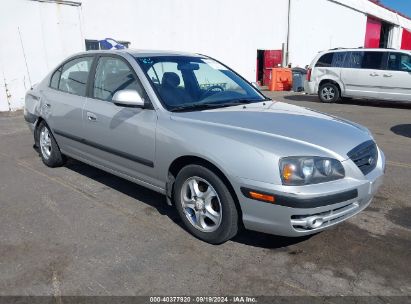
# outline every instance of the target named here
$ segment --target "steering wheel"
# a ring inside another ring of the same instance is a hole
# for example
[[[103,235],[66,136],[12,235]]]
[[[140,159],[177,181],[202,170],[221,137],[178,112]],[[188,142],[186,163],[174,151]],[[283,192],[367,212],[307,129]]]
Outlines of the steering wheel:
[[[208,87],[204,93],[203,94],[202,92],[201,99],[209,94],[211,94],[209,93],[215,90],[219,90],[217,91],[221,92],[225,91],[223,87],[224,86],[218,85],[213,85],[209,87]]]

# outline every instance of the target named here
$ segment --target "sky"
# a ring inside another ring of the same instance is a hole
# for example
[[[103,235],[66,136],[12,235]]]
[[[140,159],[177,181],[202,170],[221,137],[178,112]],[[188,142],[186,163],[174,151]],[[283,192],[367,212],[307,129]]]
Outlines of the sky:
[[[409,17],[411,17],[411,0],[381,0],[380,2],[384,5],[388,7],[396,10],[400,12]]]

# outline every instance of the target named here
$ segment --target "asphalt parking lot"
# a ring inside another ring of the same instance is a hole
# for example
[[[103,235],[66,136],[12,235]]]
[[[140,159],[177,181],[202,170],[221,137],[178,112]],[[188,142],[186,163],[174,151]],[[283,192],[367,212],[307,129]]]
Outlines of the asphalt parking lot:
[[[174,209],[165,205],[165,197],[72,159],[65,167],[53,169],[45,167],[34,150],[32,137],[20,113],[0,115],[0,295],[276,295],[411,295],[411,105],[398,105],[380,102],[358,101],[335,104],[320,104],[315,97],[300,94],[266,93],[276,99],[339,116],[362,124],[369,128],[384,151],[388,160],[385,181],[372,204],[364,212],[331,230],[303,239],[284,238],[245,231],[231,241],[219,246],[212,246],[197,240],[184,230]]]

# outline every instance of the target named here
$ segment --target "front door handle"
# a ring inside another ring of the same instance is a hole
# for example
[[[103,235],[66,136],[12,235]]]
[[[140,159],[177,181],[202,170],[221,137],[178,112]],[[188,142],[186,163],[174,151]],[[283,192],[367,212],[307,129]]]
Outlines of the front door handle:
[[[88,112],[87,113],[87,117],[89,121],[97,121],[97,117],[94,113]]]
[[[387,77],[392,77],[392,74],[385,74],[382,76]]]
[[[370,76],[375,77],[380,75],[378,74],[374,72],[375,73],[371,73]]]

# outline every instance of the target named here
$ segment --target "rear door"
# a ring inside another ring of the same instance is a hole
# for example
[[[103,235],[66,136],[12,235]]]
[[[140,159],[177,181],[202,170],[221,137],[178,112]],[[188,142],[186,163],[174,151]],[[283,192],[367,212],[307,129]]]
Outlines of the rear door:
[[[44,93],[45,102],[44,107],[48,108],[50,115],[47,121],[53,132],[61,149],[65,152],[76,154],[80,154],[83,147],[81,141],[77,140],[83,134],[82,110],[86,100],[87,83],[94,57],[92,56],[80,56],[72,59],[68,61],[55,71],[51,78],[50,87]]]
[[[341,79],[345,88],[345,95],[355,97],[378,98],[380,92],[380,88],[384,66],[385,52],[373,51],[352,51],[347,54],[344,63],[344,67],[341,72]]]
[[[381,98],[391,100],[407,101],[411,101],[411,55],[405,53],[397,52],[390,52],[388,56],[387,64],[387,68],[382,74],[381,94]]]
[[[123,57],[114,55],[103,55],[98,58],[95,70],[95,74],[91,82],[89,96],[84,107],[83,114],[85,126],[83,136],[89,159],[96,163],[105,167],[149,183],[155,184],[154,160],[155,154],[155,139],[157,120],[157,113],[152,107],[145,92],[132,67]],[[118,90],[137,90],[147,103],[145,108],[126,107],[115,105],[112,101],[113,96]]]

